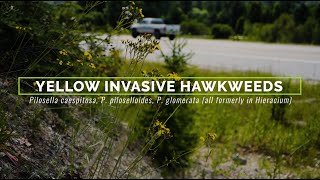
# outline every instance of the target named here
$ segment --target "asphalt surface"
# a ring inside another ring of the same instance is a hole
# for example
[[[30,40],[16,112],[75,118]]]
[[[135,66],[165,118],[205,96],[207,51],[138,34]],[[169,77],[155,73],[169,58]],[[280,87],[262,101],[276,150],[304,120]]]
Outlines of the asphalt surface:
[[[195,39],[187,39],[187,45],[184,50],[186,52],[193,52],[194,54],[193,58],[189,61],[192,64],[209,69],[222,70],[241,70],[245,71],[249,70],[266,72],[270,72],[275,75],[282,76],[300,76],[304,79],[315,80],[320,80],[320,46],[298,45],[271,44],[265,43],[241,42],[237,41],[223,40]],[[161,49],[166,53],[170,53],[170,40],[164,36],[160,42]],[[130,36],[118,36],[113,38],[116,46],[124,48],[119,40],[126,39],[134,39]],[[147,60],[158,61],[164,61],[160,57],[160,53],[158,52],[148,56]]]

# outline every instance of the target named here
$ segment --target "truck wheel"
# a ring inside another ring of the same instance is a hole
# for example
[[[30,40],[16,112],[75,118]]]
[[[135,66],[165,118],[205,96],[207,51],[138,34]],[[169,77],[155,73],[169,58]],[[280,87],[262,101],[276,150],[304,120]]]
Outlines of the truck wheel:
[[[154,33],[154,35],[156,39],[160,39],[161,37],[160,31],[159,30],[155,30]]]
[[[135,38],[138,36],[138,33],[136,29],[132,29],[132,37]]]
[[[169,39],[172,40],[176,39],[175,38],[175,35],[169,35]]]

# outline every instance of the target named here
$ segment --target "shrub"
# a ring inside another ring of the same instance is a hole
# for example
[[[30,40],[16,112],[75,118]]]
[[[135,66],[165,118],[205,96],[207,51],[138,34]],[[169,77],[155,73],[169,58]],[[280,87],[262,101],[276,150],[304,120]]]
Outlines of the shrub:
[[[214,24],[212,27],[212,34],[214,38],[217,38],[226,39],[233,35],[234,35],[234,31],[233,31],[232,27],[226,24]]]
[[[237,34],[243,34],[244,30],[244,25],[246,20],[245,17],[241,16],[236,22],[235,31]]]
[[[184,53],[183,50],[187,44],[187,43],[185,40],[177,39],[172,43],[170,44],[171,48],[170,46],[171,53],[170,55],[166,55],[163,51],[161,51],[161,55],[164,60],[166,64],[166,68],[173,72],[180,73],[184,71],[187,65],[187,61],[192,58],[193,54],[194,53]]]
[[[181,24],[181,30],[183,34],[200,35],[206,35],[210,34],[210,31],[208,27],[203,23],[193,20],[186,20],[188,21],[183,21]]]
[[[165,99],[163,96],[163,103],[159,103],[150,107],[145,109],[141,115],[139,119],[139,124],[140,129],[138,131],[141,138],[144,138],[150,136],[150,131],[152,132],[154,126],[150,126],[150,124],[160,124],[167,129],[168,135],[163,138],[158,138],[150,149],[149,154],[153,156],[153,158],[158,165],[163,167],[165,171],[163,171],[163,176],[170,175],[171,177],[174,175],[178,175],[178,173],[182,173],[184,169],[190,166],[192,162],[190,158],[193,151],[196,148],[199,136],[194,130],[195,118],[195,110],[191,108],[188,104],[165,104]],[[179,92],[180,87],[176,86],[176,91]],[[170,96],[173,98],[182,97],[183,96]],[[154,98],[157,99],[158,97]]]
[[[293,16],[288,14],[283,14],[274,22],[274,26],[276,33],[277,31],[277,41],[280,42],[293,42],[295,31],[294,33],[295,28],[295,24]]]
[[[273,24],[264,24],[266,25],[262,25],[261,29],[258,34],[259,40],[265,41],[268,42],[275,42],[277,39],[277,32],[276,32]]]

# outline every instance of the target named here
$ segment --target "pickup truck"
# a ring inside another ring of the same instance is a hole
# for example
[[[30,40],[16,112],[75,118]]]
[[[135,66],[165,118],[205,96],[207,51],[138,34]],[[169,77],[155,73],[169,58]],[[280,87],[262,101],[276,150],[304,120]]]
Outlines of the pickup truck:
[[[154,35],[156,39],[160,39],[162,37],[168,36],[170,40],[173,40],[176,36],[176,35],[180,30],[180,25],[171,25],[165,24],[163,20],[160,18],[144,18],[137,23],[132,24],[130,28],[132,33],[132,35],[135,39],[139,34],[152,34]]]

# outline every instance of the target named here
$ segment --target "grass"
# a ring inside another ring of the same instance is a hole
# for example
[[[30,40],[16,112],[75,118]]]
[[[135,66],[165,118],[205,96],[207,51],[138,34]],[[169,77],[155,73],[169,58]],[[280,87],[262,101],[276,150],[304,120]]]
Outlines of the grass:
[[[295,103],[290,106],[282,107],[285,111],[285,117],[286,123],[278,122],[272,119],[272,105],[264,104],[239,105],[221,104],[209,104],[205,105],[195,104],[190,105],[191,109],[195,110],[196,121],[193,125],[192,131],[197,131],[201,136],[205,136],[209,133],[217,133],[217,138],[212,150],[211,159],[214,159],[211,167],[215,167],[223,160],[228,159],[241,148],[248,149],[252,152],[260,153],[271,156],[276,160],[276,166],[270,167],[271,177],[275,177],[285,168],[297,169],[302,166],[316,167],[314,159],[318,157],[319,141],[319,101],[319,84],[304,83],[303,90],[303,96],[294,97]],[[141,111],[151,107],[146,105],[125,104],[112,106],[104,105],[60,106],[49,106],[50,112],[55,114],[51,121],[56,121],[58,132],[70,136],[67,146],[70,146],[67,157],[68,161],[65,166],[67,170],[60,173],[62,178],[65,172],[71,174],[78,172],[78,169],[85,169],[84,176],[88,178],[103,177],[121,178],[133,176],[140,161],[152,147],[158,137],[157,132],[146,137],[144,141],[138,140],[142,147],[133,147],[141,151],[123,168],[120,163],[126,158],[125,154],[130,144],[136,141],[137,136],[133,131]],[[32,110],[28,119],[24,118],[30,110],[26,108],[28,104],[20,103],[26,105],[23,109],[17,106],[13,107],[10,113],[19,115],[11,119],[16,121],[17,126],[13,126],[13,130],[21,131],[30,130],[29,134],[34,137],[34,143],[40,145],[39,151],[43,150],[42,142],[39,137],[43,136],[41,129],[44,120],[50,119],[44,110],[47,106],[33,107],[37,110]],[[133,48],[132,67],[128,62],[122,67],[121,76],[130,74],[136,76],[141,75],[141,70],[150,71],[157,67],[163,75],[170,73],[162,63],[147,62],[143,64],[137,62],[144,62],[145,54],[155,50],[155,43],[151,47]],[[232,72],[204,70],[190,65],[181,76],[273,76],[267,73],[234,71]],[[112,63],[109,68],[97,65],[105,65],[105,61],[101,60],[96,64],[98,68],[84,69],[80,68],[70,72],[71,75],[81,74],[88,76],[107,76],[94,70],[118,69],[117,63]],[[11,120],[5,117],[5,110],[0,106],[0,112],[4,118],[0,118],[0,147],[10,140],[8,131],[6,131],[6,124],[13,124]],[[28,67],[30,68],[39,65],[39,70],[50,65],[46,64],[40,65],[39,63],[50,51],[44,49]],[[309,169],[304,171],[302,167],[299,177],[318,177]],[[63,36],[61,41],[55,40],[51,46],[55,47],[59,44],[70,41]],[[50,166],[40,163],[38,168],[40,173]],[[93,55],[99,55],[102,50],[93,46],[91,50],[95,50]],[[58,57],[63,57],[66,61],[71,59],[70,56],[64,57],[63,53],[57,52]],[[29,122],[24,127],[22,122],[18,121],[18,117]],[[47,154],[44,150],[40,159],[47,160]],[[128,23],[121,20],[118,29]],[[127,122],[129,128],[122,127],[122,122]],[[47,77],[46,71],[44,70],[38,73]],[[93,60],[87,56],[84,54],[83,60]],[[57,76],[70,68],[66,67],[62,72],[57,72]],[[82,56],[83,52],[79,50],[74,52]],[[55,55],[48,63],[57,60]],[[16,50],[14,57],[18,55],[20,47]],[[52,149],[51,143],[49,142],[47,149]],[[47,40],[47,34],[43,32],[43,37]],[[60,67],[57,62],[52,68]],[[30,167],[29,173],[34,170]],[[217,152],[219,158],[215,159]],[[88,42],[94,42],[93,38]],[[180,145],[181,141],[174,145]],[[8,57],[7,62],[11,62]],[[296,83],[291,86],[296,87]],[[47,124],[47,128],[52,125]],[[170,115],[174,114],[175,110]]]
[[[320,107],[320,84],[318,83],[303,81],[303,96],[293,96],[293,100],[292,104],[285,107],[284,123],[272,119],[272,104],[245,104],[241,105],[237,104],[190,104],[196,111],[197,122],[194,125],[194,129],[200,129],[199,133],[204,136],[209,132],[215,132],[218,136],[217,143],[222,144],[217,150],[224,153],[218,155],[219,161],[214,161],[213,167],[217,166],[220,160],[237,152],[237,147],[248,149],[250,153],[258,153],[270,156],[275,160],[275,166],[269,166],[270,177],[275,177],[284,171],[295,172],[298,177],[318,177],[317,173],[310,173],[317,170],[317,166],[314,159],[318,159],[320,143],[319,139],[320,135],[320,130],[316,127],[320,127],[320,112],[318,107]],[[263,73],[251,71],[246,72],[236,71],[213,71],[190,66],[181,76],[215,77],[220,76],[273,76],[269,73]],[[146,62],[142,70],[149,71],[156,68],[163,74],[171,73],[165,67],[163,63],[155,62]],[[125,116],[124,120],[130,122],[136,121],[135,116]],[[135,108],[133,105],[127,112],[134,114]],[[291,88],[296,88],[300,84],[291,84]],[[314,167],[307,169],[301,167]],[[218,156],[212,156],[213,160]],[[295,170],[300,167],[299,171]],[[221,151],[224,147],[225,151]]]

